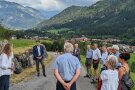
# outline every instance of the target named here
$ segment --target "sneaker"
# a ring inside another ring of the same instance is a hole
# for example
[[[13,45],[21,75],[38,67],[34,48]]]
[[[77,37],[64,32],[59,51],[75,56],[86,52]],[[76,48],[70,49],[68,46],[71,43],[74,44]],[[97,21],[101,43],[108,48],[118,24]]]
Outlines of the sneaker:
[[[85,75],[84,78],[89,78],[89,75]]]
[[[37,73],[37,77],[41,76],[40,75],[40,73]]]
[[[95,84],[97,82],[93,79],[92,78],[91,84]]]
[[[44,77],[46,77],[46,74],[43,74]]]
[[[91,75],[87,76],[90,78],[93,76]]]

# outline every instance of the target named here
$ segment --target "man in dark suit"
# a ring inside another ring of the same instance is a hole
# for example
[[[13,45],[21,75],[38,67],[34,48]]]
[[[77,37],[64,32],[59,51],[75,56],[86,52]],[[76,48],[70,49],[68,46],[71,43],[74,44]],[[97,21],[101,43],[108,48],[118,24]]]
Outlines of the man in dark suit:
[[[40,44],[40,41],[36,41],[36,44],[33,48],[33,59],[35,60],[36,64],[37,76],[40,76],[39,63],[41,64],[42,68],[43,76],[46,77],[45,68],[44,62],[45,54],[45,50],[44,46]]]
[[[80,55],[80,49],[78,48],[78,44],[75,44],[74,46],[73,55],[77,57],[79,60],[80,61],[81,60]]]

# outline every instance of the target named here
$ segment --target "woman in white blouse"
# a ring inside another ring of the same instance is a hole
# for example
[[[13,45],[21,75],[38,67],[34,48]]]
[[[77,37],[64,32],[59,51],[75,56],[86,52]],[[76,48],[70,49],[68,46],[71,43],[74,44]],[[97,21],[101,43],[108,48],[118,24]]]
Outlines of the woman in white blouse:
[[[6,44],[3,49],[2,54],[0,56],[0,90],[9,90],[9,84],[10,76],[13,72],[13,61],[12,63],[13,56],[12,49],[10,44]]]
[[[106,61],[106,65],[108,69],[103,71],[102,72],[100,76],[100,78],[99,82],[102,83],[100,89],[98,86],[98,90],[117,90],[118,88],[118,84],[119,80],[118,75],[118,71],[116,70],[117,64],[118,62],[117,57],[116,57],[112,55],[111,54],[108,58],[107,63]]]

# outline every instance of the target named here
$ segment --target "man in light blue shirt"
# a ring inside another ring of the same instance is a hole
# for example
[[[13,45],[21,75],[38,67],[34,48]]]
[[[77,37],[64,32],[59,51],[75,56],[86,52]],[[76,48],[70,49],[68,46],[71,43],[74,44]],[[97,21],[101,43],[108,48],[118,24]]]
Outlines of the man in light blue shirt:
[[[81,65],[77,57],[76,57],[72,55],[73,49],[73,45],[70,43],[65,43],[64,47],[65,53],[65,54],[58,56],[55,62],[55,69],[54,74],[56,78],[58,81],[57,80],[56,90],[76,90],[76,80],[79,78],[81,69]]]
[[[83,77],[89,77],[90,79],[92,72],[91,68],[92,64],[92,58],[93,52],[90,45],[87,45],[86,57],[86,61],[85,64],[87,72],[86,76]]]
[[[106,70],[106,64],[105,66],[108,56],[108,54],[106,46],[104,46],[103,45],[102,50],[101,63],[101,72],[104,70]]]
[[[120,54],[119,50],[119,46],[117,45],[113,45],[112,48],[113,55],[117,57],[118,58]],[[117,69],[121,67],[123,65],[119,62],[117,66]]]
[[[107,60],[108,54],[107,49],[104,45],[102,48],[102,53],[103,51],[101,58],[101,64],[104,65],[105,65],[105,64]],[[101,66],[101,68],[102,68],[102,67]]]

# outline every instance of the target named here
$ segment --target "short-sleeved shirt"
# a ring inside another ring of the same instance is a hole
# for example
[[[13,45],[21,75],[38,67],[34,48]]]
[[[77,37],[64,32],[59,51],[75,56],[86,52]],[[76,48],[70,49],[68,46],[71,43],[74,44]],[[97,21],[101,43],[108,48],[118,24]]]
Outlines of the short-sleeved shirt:
[[[118,58],[120,54],[119,52],[114,53],[116,54],[112,54]],[[121,66],[123,65],[119,62],[117,66]]]
[[[100,76],[100,77],[102,81],[102,83],[101,90],[118,90],[118,82],[119,84],[118,71],[116,70],[109,70],[111,69],[102,71],[101,75]]]
[[[58,56],[56,59],[54,67],[56,70],[57,68],[60,75],[64,81],[68,81],[72,80],[73,76],[76,74],[76,70],[79,69],[81,69],[81,65],[77,57],[74,56],[70,53],[65,53],[65,54]]]
[[[105,64],[108,56],[108,52],[103,52],[102,55],[101,59],[103,62],[103,64]]]
[[[94,50],[93,51],[92,59],[95,60],[101,59],[101,53],[99,49],[98,48]]]
[[[86,58],[92,58],[93,51],[91,50],[93,49],[88,49],[90,50],[87,50],[86,54]]]

